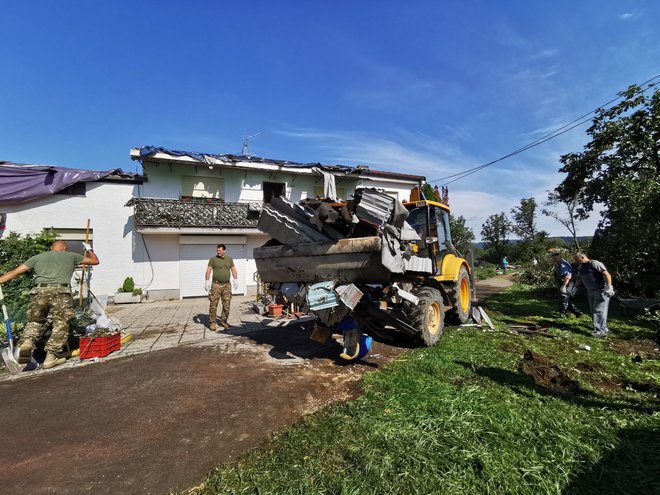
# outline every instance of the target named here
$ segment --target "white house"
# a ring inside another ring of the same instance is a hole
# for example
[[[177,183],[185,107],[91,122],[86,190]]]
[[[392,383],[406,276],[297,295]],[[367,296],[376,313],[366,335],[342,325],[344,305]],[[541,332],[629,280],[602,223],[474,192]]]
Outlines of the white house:
[[[425,177],[372,170],[365,166],[352,167],[337,165],[304,164],[246,156],[214,155],[147,147],[131,149],[130,157],[142,163],[143,175],[125,174],[118,170],[103,172],[78,170],[46,166],[24,166],[18,171],[12,170],[12,180],[32,190],[33,172],[39,168],[50,174],[50,179],[38,178],[38,185],[43,194],[22,196],[15,194],[3,197],[0,183],[0,214],[6,214],[6,230],[26,234],[52,228],[63,239],[71,242],[71,250],[80,249],[79,241],[85,239],[87,220],[90,220],[90,238],[101,263],[93,269],[92,289],[97,296],[114,294],[125,278],[130,275],[150,300],[204,296],[204,275],[209,257],[214,256],[217,243],[225,244],[237,267],[239,278],[238,293],[255,294],[257,287],[256,268],[252,251],[270,238],[256,228],[262,204],[281,194],[293,202],[308,198],[323,197],[328,174],[334,177],[337,198],[350,199],[357,187],[375,187],[400,200],[407,199],[411,188],[421,183]],[[66,185],[48,186],[53,177],[67,177]]]
[[[8,162],[0,162],[0,214],[4,219],[4,227],[0,234],[5,236],[12,231],[22,235],[38,233],[44,229],[51,230],[68,243],[71,251],[82,252],[81,241],[85,241],[89,219],[89,239],[102,262],[93,269],[91,284],[93,292],[98,296],[114,294],[125,278],[132,275],[133,269],[131,261],[134,256],[134,229],[131,211],[123,206],[137,194],[137,188],[143,179],[137,174],[124,174],[121,170],[93,171],[41,165],[21,165]]]
[[[224,243],[239,272],[238,293],[254,294],[257,288],[256,269],[252,251],[269,239],[256,228],[261,205],[272,197],[282,195],[294,202],[307,198],[324,197],[324,173],[334,176],[337,198],[349,199],[357,187],[375,187],[400,200],[407,199],[411,188],[421,183],[425,177],[372,170],[365,166],[351,167],[336,165],[304,164],[246,156],[216,155],[176,151],[162,148],[146,147],[131,150],[131,158],[141,161],[145,180],[131,204],[135,209],[134,221],[137,235],[141,237],[135,244],[145,243],[146,251],[134,250],[136,283],[148,286],[149,298],[163,298],[201,296],[205,294],[203,281],[208,259],[215,254],[215,244]]]

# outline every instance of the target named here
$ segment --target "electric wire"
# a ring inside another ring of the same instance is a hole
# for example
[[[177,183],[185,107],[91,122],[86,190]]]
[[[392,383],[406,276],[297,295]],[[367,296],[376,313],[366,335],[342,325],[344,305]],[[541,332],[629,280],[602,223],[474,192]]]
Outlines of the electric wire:
[[[448,179],[454,179],[441,184],[445,186],[462,179],[492,165],[544,143],[588,122],[591,121],[591,116],[597,112],[605,109],[613,103],[623,98],[625,95],[619,94],[618,96],[601,105],[595,109],[582,115],[547,134],[503,156],[489,162],[451,175],[428,181],[428,183],[439,182]],[[655,86],[654,80],[660,78],[659,74],[638,85],[640,89],[634,93],[634,96],[644,93]]]

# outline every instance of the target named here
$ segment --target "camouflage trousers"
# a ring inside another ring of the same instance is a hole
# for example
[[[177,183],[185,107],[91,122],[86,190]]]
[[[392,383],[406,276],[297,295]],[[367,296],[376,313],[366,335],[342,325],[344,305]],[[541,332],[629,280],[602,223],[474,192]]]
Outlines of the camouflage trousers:
[[[69,330],[69,321],[74,315],[72,296],[68,287],[46,287],[32,289],[30,293],[31,298],[27,312],[28,322],[21,336],[21,342],[27,339],[34,341],[38,340],[41,335],[48,317],[52,322],[52,333],[45,346],[45,351],[56,353],[60,352],[68,338]]]
[[[218,302],[222,302],[221,322],[227,323],[229,315],[232,295],[230,282],[218,282],[214,281],[208,296],[210,302],[209,309],[209,320],[210,324],[216,324]]]

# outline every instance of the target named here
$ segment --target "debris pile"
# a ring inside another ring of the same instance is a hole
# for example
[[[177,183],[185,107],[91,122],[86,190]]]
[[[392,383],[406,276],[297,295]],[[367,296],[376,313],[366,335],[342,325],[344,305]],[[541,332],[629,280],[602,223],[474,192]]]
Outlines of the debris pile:
[[[409,212],[401,202],[373,188],[356,189],[353,199],[347,202],[335,202],[330,199],[322,200],[305,200],[294,203],[282,197],[274,197],[270,203],[264,205],[257,227],[274,238],[265,246],[275,246],[279,245],[298,246],[316,243],[330,243],[346,239],[376,238],[374,242],[365,240],[351,245],[353,249],[361,252],[376,251],[381,253],[379,261],[390,274],[401,274],[405,272],[432,273],[432,264],[430,258],[415,255],[419,248],[412,248],[411,243],[422,241],[421,237],[407,221]],[[338,277],[325,277],[329,279]]]

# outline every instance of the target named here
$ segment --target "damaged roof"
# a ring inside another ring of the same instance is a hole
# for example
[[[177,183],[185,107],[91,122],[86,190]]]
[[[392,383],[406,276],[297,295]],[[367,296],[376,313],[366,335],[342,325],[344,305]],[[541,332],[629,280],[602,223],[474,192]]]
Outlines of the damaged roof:
[[[109,182],[143,182],[143,177],[137,174],[124,173],[121,169],[114,169],[103,171],[76,169],[46,165],[20,164],[7,161],[0,161],[0,204],[14,204],[23,203],[35,199],[49,196],[77,183],[98,181]]]
[[[363,175],[411,181],[416,183],[427,179],[423,176],[374,170],[365,165],[360,165],[355,167],[335,164],[330,165],[318,163],[303,163],[258,157],[253,155],[245,156],[229,154],[216,154],[188,151],[174,150],[162,147],[145,146],[131,150],[131,158],[140,161],[150,157],[157,159],[173,159],[188,158],[182,161],[190,163],[190,158],[194,162],[209,165],[227,165],[231,166],[243,163],[258,165],[268,165],[289,168],[310,170],[315,168],[335,174],[344,175]],[[169,155],[166,157],[157,157],[158,154]]]

